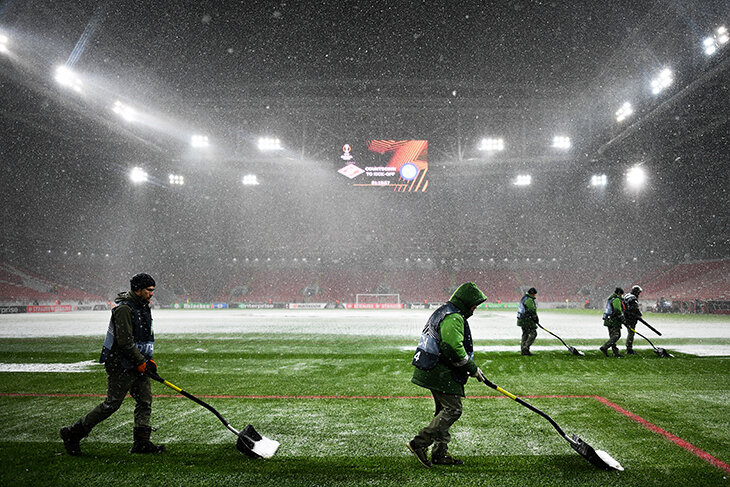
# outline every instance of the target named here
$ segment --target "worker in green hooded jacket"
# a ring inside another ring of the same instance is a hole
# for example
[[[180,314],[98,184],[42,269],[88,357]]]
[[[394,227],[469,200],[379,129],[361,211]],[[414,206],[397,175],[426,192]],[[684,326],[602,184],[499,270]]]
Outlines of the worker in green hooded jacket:
[[[435,402],[435,415],[428,425],[422,429],[407,445],[410,450],[424,466],[430,468],[432,464],[441,465],[461,465],[463,461],[453,458],[448,452],[448,444],[451,438],[449,431],[451,425],[462,415],[462,399],[465,395],[464,387],[470,375],[481,382],[485,380],[484,375],[473,359],[473,343],[471,333],[467,319],[471,316],[478,305],[486,300],[485,296],[474,283],[470,282],[459,286],[449,300],[430,316],[422,332],[412,363],[415,367],[411,381],[420,386],[430,390]],[[430,461],[428,457],[428,448],[434,444]]]
[[[621,336],[621,329],[626,320],[624,314],[622,297],[624,293],[623,288],[617,287],[612,295],[608,297],[605,308],[603,318],[604,324],[607,328],[609,333],[609,340],[600,347],[600,351],[606,356],[608,356],[608,348],[612,349],[614,357],[620,358],[624,356],[618,350],[617,343]]]

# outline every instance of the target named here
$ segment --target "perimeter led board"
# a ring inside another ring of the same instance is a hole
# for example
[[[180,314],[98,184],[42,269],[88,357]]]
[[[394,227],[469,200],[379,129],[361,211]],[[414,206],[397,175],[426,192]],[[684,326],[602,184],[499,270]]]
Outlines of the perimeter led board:
[[[350,141],[343,144],[339,154],[339,167],[338,172],[344,180],[354,187],[361,188],[376,188],[381,191],[410,192],[424,192],[429,187],[427,158],[428,146],[428,140],[368,140],[364,142]]]

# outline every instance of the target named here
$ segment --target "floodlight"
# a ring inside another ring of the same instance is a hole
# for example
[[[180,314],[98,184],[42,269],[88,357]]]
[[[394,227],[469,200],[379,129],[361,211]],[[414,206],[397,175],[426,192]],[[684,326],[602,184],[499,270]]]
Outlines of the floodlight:
[[[716,31],[716,32],[715,36],[719,45],[723,45],[727,43],[730,39],[727,28],[724,25],[719,27]]]
[[[652,93],[656,95],[660,93],[674,82],[673,76],[673,72],[669,69],[665,67],[659,74],[651,83]]]
[[[148,175],[143,169],[138,167],[134,167],[129,174],[130,180],[134,183],[138,184],[148,181]]]
[[[258,185],[260,184],[258,180],[256,175],[250,174],[249,175],[245,175],[242,180],[243,185],[249,186],[252,185]]]
[[[504,140],[501,138],[482,138],[480,146],[477,148],[482,151],[487,151],[491,152],[498,151],[504,151]]]
[[[69,68],[64,65],[57,67],[55,74],[55,80],[62,86],[72,89],[77,92],[81,92],[83,84],[76,74],[73,73]]]
[[[628,185],[634,188],[638,188],[644,185],[646,181],[647,177],[645,171],[639,166],[633,166],[626,174],[626,180]]]
[[[565,136],[556,136],[553,138],[553,142],[552,147],[565,150],[569,149],[571,146],[571,142],[569,137]]]
[[[280,150],[282,149],[280,141],[278,138],[262,137],[258,141],[258,149],[263,152]]]
[[[4,54],[9,52],[7,45],[9,41],[8,37],[4,34],[0,34],[0,53]]]
[[[191,136],[191,146],[194,148],[205,148],[209,146],[209,141],[208,136],[197,134]]]
[[[512,184],[519,186],[527,186],[531,184],[531,176],[529,175],[517,175],[517,176],[514,183]]]
[[[616,118],[617,122],[622,122],[633,114],[633,107],[629,102],[625,102],[619,109],[616,113]]]
[[[603,187],[607,185],[607,177],[604,173],[600,175],[593,175],[591,178],[591,186],[598,187]]]
[[[170,174],[169,177],[169,184],[172,185],[184,185],[184,176],[180,175]]]
[[[116,100],[111,110],[127,121],[134,121],[136,117],[136,111],[132,108],[128,106],[118,100]]]
[[[730,40],[726,26],[719,26],[713,35],[704,39],[703,44],[704,51],[706,55],[713,55],[716,51]]]

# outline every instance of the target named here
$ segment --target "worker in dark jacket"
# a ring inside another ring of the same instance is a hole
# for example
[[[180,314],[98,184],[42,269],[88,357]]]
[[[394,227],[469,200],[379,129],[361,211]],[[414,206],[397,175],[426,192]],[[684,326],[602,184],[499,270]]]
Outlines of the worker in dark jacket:
[[[411,381],[420,386],[430,390],[434,399],[436,408],[434,418],[406,445],[423,466],[430,468],[432,464],[443,465],[459,465],[464,462],[454,458],[447,452],[450,439],[449,427],[462,415],[462,399],[465,395],[464,387],[470,375],[480,381],[486,380],[483,373],[473,360],[473,343],[467,318],[471,316],[478,305],[487,299],[474,283],[469,282],[458,287],[447,303],[435,310],[428,320],[424,328],[412,363],[415,367]],[[431,460],[428,457],[428,448],[434,443]]]
[[[154,338],[151,313],[149,303],[155,291],[155,281],[149,274],[139,273],[130,279],[131,291],[120,293],[116,299],[101,354],[100,362],[104,363],[107,374],[107,396],[105,400],[72,425],[61,429],[60,433],[65,448],[70,455],[76,456],[81,455],[80,441],[88,435],[94,427],[117,411],[128,393],[135,399],[133,443],[130,453],[159,453],[165,450],[165,446],[153,444],[150,440],[151,429],[150,422],[152,397],[150,382],[147,372],[155,373],[157,368],[153,360]]]
[[[622,300],[624,305],[624,313],[626,320],[625,324],[627,328],[626,347],[626,354],[631,355],[635,355],[636,353],[633,349],[633,343],[635,335],[635,331],[638,320],[642,315],[638,300],[639,294],[644,290],[639,286],[635,284],[630,291],[622,296]]]
[[[522,327],[521,348],[521,355],[532,356],[530,349],[537,335],[537,324],[540,322],[537,314],[537,306],[535,300],[537,292],[536,288],[531,287],[522,298],[519,304],[517,315],[517,326]]]

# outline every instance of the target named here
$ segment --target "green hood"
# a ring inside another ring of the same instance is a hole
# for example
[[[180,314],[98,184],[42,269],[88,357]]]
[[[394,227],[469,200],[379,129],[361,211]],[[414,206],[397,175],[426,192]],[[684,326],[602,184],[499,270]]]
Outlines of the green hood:
[[[449,300],[449,301],[455,305],[465,314],[470,315],[471,313],[471,308],[476,305],[480,304],[487,299],[486,295],[480,290],[474,282],[468,282],[459,286]]]

